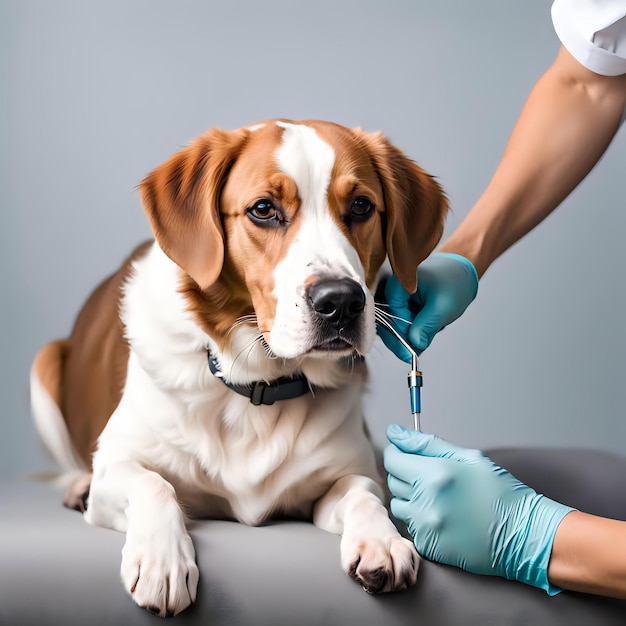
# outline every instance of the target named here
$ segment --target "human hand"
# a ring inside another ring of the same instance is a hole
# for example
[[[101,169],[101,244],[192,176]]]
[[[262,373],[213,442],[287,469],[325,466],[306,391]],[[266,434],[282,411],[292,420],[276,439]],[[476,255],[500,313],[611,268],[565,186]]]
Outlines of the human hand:
[[[384,465],[389,474],[388,485],[394,497],[391,501],[391,510],[394,516],[406,523],[419,553],[428,559],[459,567],[477,574],[496,575],[538,587],[553,595],[561,591],[549,584],[547,573],[554,536],[563,517],[573,509],[550,500],[519,481],[504,469],[496,465],[480,451],[458,447],[436,436],[391,425],[386,432],[391,444],[384,451]]]
[[[391,316],[389,320],[408,342],[420,353],[429,346],[437,332],[461,316],[475,297],[478,289],[478,275],[472,263],[464,257],[456,254],[442,252],[434,253],[419,265],[417,272],[417,292],[411,295],[401,285],[393,273],[387,281],[384,294]],[[379,328],[379,334],[388,348],[406,362],[411,363],[411,356],[393,334],[383,328]]]

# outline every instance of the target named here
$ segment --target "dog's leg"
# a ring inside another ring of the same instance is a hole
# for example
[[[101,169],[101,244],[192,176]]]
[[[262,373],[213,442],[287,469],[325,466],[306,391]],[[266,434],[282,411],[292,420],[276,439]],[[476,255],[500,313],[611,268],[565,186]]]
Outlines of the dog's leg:
[[[412,543],[400,535],[389,517],[383,502],[383,494],[378,484],[370,478],[356,475],[347,475],[338,480],[332,487],[316,504],[314,512],[314,524],[329,532],[342,535],[341,544],[341,563],[345,572],[360,583],[367,592],[374,593],[403,590],[415,582],[419,565],[419,557]]]
[[[126,533],[126,542],[122,552],[121,576],[123,584],[138,605],[162,617],[175,615],[195,601],[199,575],[192,541],[186,529],[184,517],[171,484],[158,474],[143,467],[139,463],[130,461],[108,463],[105,468],[99,467],[95,458],[94,471],[85,518],[91,524],[112,528]]]

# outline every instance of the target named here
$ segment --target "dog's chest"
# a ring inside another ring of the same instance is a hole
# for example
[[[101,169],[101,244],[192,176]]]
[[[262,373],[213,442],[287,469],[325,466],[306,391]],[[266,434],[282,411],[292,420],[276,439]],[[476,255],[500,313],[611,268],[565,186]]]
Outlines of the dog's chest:
[[[272,406],[255,407],[243,398],[234,398],[220,408],[220,415],[216,415],[214,404],[188,407],[186,419],[182,420],[176,437],[169,435],[163,445],[171,449],[169,453],[156,455],[162,459],[169,458],[174,462],[170,468],[160,468],[175,486],[179,498],[188,506],[191,513],[198,516],[231,516],[247,524],[256,524],[273,514],[309,516],[313,502],[322,495],[337,478],[344,463],[340,451],[342,440],[327,436],[351,416],[343,415],[329,415],[327,402],[316,404],[302,400],[296,400]],[[171,440],[180,442],[175,448],[170,445]]]

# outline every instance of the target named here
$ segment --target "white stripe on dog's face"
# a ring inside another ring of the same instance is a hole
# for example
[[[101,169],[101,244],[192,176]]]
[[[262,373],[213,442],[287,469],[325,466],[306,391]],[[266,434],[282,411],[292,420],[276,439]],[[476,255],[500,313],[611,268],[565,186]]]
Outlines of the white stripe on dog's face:
[[[300,213],[297,233],[285,257],[274,269],[274,293],[277,303],[273,327],[266,338],[273,352],[278,356],[286,358],[298,357],[315,349],[317,341],[307,287],[320,278],[352,279],[362,287],[366,295],[366,308],[358,322],[360,342],[353,347],[363,354],[369,350],[374,336],[373,311],[373,299],[365,284],[365,273],[356,251],[339,228],[337,216],[333,217],[328,204],[328,190],[335,161],[335,153],[332,147],[321,139],[313,128],[304,125],[278,122],[284,129],[281,146],[275,151],[278,168],[295,182],[300,200]]]

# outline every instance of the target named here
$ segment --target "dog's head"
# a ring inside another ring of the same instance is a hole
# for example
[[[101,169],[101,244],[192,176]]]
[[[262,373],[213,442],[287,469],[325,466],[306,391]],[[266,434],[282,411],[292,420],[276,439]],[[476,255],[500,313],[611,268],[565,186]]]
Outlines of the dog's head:
[[[320,356],[336,358],[369,351],[375,334],[373,295],[379,271],[387,255],[396,276],[410,293],[416,289],[416,266],[431,252],[441,235],[448,202],[436,181],[378,133],[374,135],[328,122],[271,120],[235,131],[210,130],[149,174],[140,185],[141,199],[159,246],[189,277],[182,289],[193,296],[191,307],[206,332],[222,347],[234,322],[251,313],[270,353],[285,359]]]

